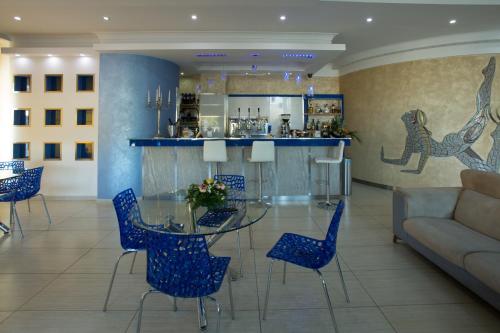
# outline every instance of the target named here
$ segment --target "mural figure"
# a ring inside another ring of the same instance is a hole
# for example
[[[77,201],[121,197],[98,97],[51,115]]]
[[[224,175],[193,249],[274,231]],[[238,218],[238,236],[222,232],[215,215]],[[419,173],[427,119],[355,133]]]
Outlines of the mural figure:
[[[412,110],[403,114],[401,118],[406,127],[407,133],[405,148],[400,159],[394,159],[386,158],[384,154],[384,147],[381,148],[381,160],[385,163],[406,166],[413,153],[420,153],[420,159],[416,170],[400,170],[404,172],[418,174],[422,172],[429,157],[447,157],[454,156],[469,168],[477,170],[499,172],[500,168],[500,115],[497,110],[495,114],[492,112],[490,104],[492,82],[494,77],[496,63],[495,58],[491,57],[489,63],[483,70],[484,80],[481,85],[476,96],[476,111],[471,118],[459,132],[447,134],[440,143],[432,138],[432,132],[425,127],[427,120],[425,113],[421,110]],[[494,142],[486,161],[481,158],[471,147],[482,134],[489,120],[497,124],[496,128],[491,134]]]

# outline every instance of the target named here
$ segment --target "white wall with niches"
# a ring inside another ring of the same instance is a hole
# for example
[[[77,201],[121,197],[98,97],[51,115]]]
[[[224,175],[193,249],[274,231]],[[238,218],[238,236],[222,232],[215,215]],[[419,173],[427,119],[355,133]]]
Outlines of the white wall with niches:
[[[2,123],[6,120],[9,125],[10,137],[9,156],[12,157],[12,142],[30,142],[30,159],[24,163],[29,167],[44,166],[44,174],[42,178],[42,192],[47,195],[60,198],[71,197],[84,197],[95,198],[97,193],[97,172],[98,124],[99,58],[95,56],[36,56],[10,55],[10,80],[8,89],[11,94],[11,108],[2,117]],[[31,74],[31,93],[13,93],[13,77],[17,74]],[[63,92],[45,92],[44,80],[46,74],[63,74]],[[94,142],[93,160],[75,160],[76,142]],[[76,92],[76,80],[77,74],[94,74],[94,92]],[[31,108],[30,127],[13,126],[13,111],[17,108]],[[46,108],[62,109],[62,125],[55,127],[46,127],[44,114]],[[62,160],[44,160],[44,143],[50,142],[61,143]],[[93,126],[76,126],[77,108],[93,108]]]

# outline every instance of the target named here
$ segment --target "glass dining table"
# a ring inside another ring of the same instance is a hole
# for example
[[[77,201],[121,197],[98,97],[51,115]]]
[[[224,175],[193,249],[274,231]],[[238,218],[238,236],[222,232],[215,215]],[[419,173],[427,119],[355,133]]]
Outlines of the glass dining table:
[[[136,227],[159,233],[204,235],[209,249],[226,234],[250,227],[254,224],[261,221],[271,207],[269,203],[253,200],[244,199],[244,195],[235,195],[237,199],[228,201],[223,208],[208,210],[204,208],[193,210],[190,205],[173,200],[163,200],[159,198],[139,200],[130,213],[129,220]],[[204,299],[198,297],[198,317],[200,330],[204,331],[207,327],[207,320]],[[230,266],[228,273],[232,280],[237,280],[240,274]],[[253,235],[250,230],[250,238]]]

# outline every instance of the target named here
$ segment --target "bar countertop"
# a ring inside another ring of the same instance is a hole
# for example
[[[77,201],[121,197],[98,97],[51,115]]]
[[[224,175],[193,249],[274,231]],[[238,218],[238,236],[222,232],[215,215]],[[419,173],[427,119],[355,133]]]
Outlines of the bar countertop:
[[[227,147],[239,147],[252,146],[253,141],[274,141],[275,146],[290,147],[296,146],[309,147],[320,147],[337,146],[341,140],[344,141],[346,146],[350,146],[351,142],[351,138],[136,138],[128,140],[131,147],[192,147],[203,146],[203,142],[206,140],[226,140]]]

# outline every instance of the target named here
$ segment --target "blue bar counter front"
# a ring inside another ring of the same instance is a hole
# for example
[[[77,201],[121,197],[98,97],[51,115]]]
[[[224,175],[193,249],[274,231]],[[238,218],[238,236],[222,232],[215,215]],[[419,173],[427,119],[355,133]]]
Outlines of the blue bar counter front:
[[[276,147],[326,147],[337,146],[342,139],[347,147],[351,145],[351,138],[155,138],[138,138],[136,139],[129,139],[129,143],[131,147],[194,147],[203,146],[204,140],[225,140],[228,147],[243,147],[252,146],[253,141],[274,141]]]

